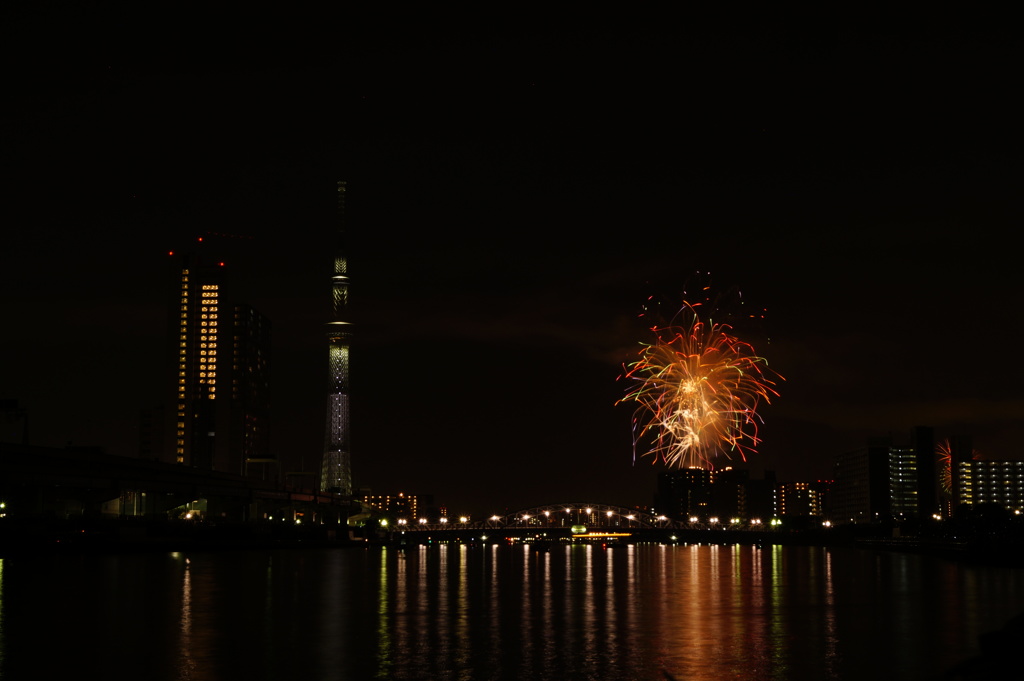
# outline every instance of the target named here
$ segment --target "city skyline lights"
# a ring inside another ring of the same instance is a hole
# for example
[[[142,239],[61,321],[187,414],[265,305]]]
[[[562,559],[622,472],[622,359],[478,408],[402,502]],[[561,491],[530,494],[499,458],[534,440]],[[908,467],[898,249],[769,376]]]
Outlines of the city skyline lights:
[[[324,323],[332,314],[324,280],[335,273],[335,178],[347,178],[351,190],[344,276],[359,282],[345,320],[360,331],[351,338],[352,485],[407,490],[486,507],[562,498],[593,498],[625,505],[648,502],[661,466],[634,457],[630,415],[617,377],[639,348],[638,310],[650,295],[679,296],[691,272],[706,271],[722,286],[736,286],[769,309],[752,344],[786,380],[784,398],[759,407],[758,454],[745,465],[790,480],[829,478],[834,454],[861,447],[868,437],[927,424],[941,437],[968,435],[986,459],[1017,458],[1019,416],[1024,408],[1011,363],[950,370],[965,354],[965,327],[1006,343],[1023,333],[1016,249],[1008,238],[1019,222],[1019,164],[1008,141],[1017,133],[1007,81],[1013,42],[953,27],[824,27],[812,35],[787,26],[651,27],[632,33],[584,22],[554,27],[540,40],[534,29],[511,21],[491,39],[444,32],[444,41],[413,29],[354,24],[350,39],[183,50],[182,44],[138,43],[122,51],[91,43],[72,60],[52,60],[33,46],[9,64],[12,99],[5,152],[5,248],[1,251],[5,317],[3,399],[17,399],[29,415],[28,439],[41,446],[92,445],[126,457],[139,452],[139,410],[159,404],[168,292],[158,264],[172,246],[198,235],[225,234],[244,255],[227,262],[246,298],[274,323],[273,450],[284,471],[317,476],[324,451]],[[225,361],[217,356],[210,392],[221,403]],[[225,350],[225,332],[206,339]],[[25,25],[24,38],[47,43]]]

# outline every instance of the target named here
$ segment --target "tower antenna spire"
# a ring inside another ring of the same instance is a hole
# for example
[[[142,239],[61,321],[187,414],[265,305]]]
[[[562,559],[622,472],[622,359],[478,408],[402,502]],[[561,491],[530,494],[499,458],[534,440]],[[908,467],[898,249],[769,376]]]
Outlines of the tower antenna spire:
[[[352,495],[349,400],[350,396],[349,353],[351,333],[351,326],[347,319],[349,277],[345,244],[345,213],[346,181],[338,181],[338,220],[331,285],[332,313],[326,329],[328,352],[328,386],[325,445],[320,474],[320,489],[347,497]]]

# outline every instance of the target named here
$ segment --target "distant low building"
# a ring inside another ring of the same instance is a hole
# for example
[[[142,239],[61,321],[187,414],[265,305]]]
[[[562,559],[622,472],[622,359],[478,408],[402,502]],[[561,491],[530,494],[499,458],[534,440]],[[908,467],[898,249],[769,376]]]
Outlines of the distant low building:
[[[382,495],[366,494],[361,497],[362,502],[387,513],[392,514],[398,518],[402,518],[413,521],[419,517],[420,507],[419,498],[415,495],[399,493],[395,495]]]
[[[831,481],[817,481],[815,482],[795,482],[779,484],[777,488],[777,515],[781,517],[824,517]]]

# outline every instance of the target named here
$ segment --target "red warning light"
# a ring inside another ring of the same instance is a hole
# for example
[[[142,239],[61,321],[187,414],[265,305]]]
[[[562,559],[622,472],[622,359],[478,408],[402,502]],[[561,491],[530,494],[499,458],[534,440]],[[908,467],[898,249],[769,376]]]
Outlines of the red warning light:
[[[224,266],[224,262],[220,262],[219,265],[223,267]]]
[[[169,250],[168,255],[173,256],[174,254],[174,252]]]

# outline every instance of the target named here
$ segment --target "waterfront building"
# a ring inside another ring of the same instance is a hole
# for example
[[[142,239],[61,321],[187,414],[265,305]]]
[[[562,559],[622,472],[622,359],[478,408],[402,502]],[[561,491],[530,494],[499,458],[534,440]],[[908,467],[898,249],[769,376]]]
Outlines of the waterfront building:
[[[698,468],[688,468],[663,472],[658,475],[656,502],[657,513],[676,519],[685,519],[691,517],[698,517],[705,521],[710,514],[712,474],[710,470]]]
[[[744,520],[748,518],[748,498],[747,491],[750,480],[750,470],[726,467],[722,469],[712,471],[712,480],[709,512],[711,516],[720,518],[724,522],[735,520]]]
[[[913,517],[917,515],[919,501],[918,496],[918,460],[916,450],[912,447],[889,446],[888,451],[888,469],[890,512],[894,517],[899,518]]]
[[[783,517],[822,517],[824,513],[827,483],[793,482],[778,485],[778,516]]]
[[[957,462],[958,478],[958,503],[967,505],[996,504],[1011,511],[1024,512],[1024,461],[990,461],[968,460]]]
[[[393,514],[396,518],[408,521],[416,521],[419,517],[420,505],[418,496],[402,493],[394,495],[380,495],[366,494],[359,499],[364,503],[387,513]]]
[[[838,522],[874,522],[894,518],[916,518],[931,517],[940,512],[939,477],[933,428],[920,426],[912,430],[909,439],[898,441],[892,437],[872,438],[866,448],[838,455],[835,460],[835,481],[833,498],[828,514]]]
[[[836,523],[869,523],[886,519],[889,515],[889,484],[888,441],[872,440],[864,448],[842,453],[835,457],[833,493],[828,514]]]

